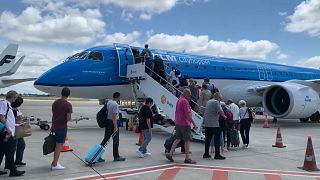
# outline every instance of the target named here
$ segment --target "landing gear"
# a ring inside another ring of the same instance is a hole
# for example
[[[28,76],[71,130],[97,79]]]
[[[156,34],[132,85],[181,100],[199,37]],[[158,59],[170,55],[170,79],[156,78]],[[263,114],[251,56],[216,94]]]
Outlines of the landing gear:
[[[305,118],[300,118],[300,121],[305,123],[306,122],[310,121],[309,120],[309,117]]]
[[[312,122],[319,122],[320,120],[320,114],[318,110],[317,112],[310,116],[311,123]]]

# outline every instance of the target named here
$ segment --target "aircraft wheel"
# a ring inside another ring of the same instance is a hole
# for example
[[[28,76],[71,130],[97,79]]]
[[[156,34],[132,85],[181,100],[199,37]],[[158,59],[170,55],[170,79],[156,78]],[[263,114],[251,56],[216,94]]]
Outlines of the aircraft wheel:
[[[49,130],[50,128],[51,127],[47,124],[44,125],[44,130]]]
[[[320,118],[320,114],[318,110],[317,112],[311,115],[310,118],[311,122],[319,122]]]
[[[300,121],[303,122],[308,122],[309,121],[309,117],[307,118],[300,118]]]

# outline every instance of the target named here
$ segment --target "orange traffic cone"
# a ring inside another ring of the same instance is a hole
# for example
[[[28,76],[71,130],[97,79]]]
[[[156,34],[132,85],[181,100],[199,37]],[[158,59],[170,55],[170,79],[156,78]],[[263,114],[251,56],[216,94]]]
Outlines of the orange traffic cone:
[[[282,137],[281,132],[279,127],[277,130],[276,141],[275,145],[271,146],[274,147],[282,148],[287,147],[283,145],[282,141]]]
[[[269,128],[268,121],[267,113],[265,113],[264,125],[263,128]]]
[[[60,149],[62,151],[60,152],[64,152],[73,151],[73,150],[70,146],[68,140],[68,136],[66,136],[66,139],[64,145],[63,143],[63,147],[62,145]]]
[[[139,139],[137,144],[136,142],[136,145],[141,146],[143,142],[143,133],[139,133]]]
[[[304,163],[303,167],[298,167],[298,168],[308,171],[319,171],[319,169],[317,167],[314,153],[311,137],[310,135],[308,138],[307,146],[306,150]]]

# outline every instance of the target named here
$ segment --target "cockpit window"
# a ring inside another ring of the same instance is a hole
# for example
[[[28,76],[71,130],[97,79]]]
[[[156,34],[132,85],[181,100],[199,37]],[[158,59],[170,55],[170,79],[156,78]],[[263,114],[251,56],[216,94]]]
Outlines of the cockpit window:
[[[94,60],[103,61],[103,57],[102,53],[98,52],[90,52],[89,56],[88,57],[89,60]]]
[[[67,60],[76,59],[85,59],[89,52],[84,51],[84,52],[77,53],[67,58]]]

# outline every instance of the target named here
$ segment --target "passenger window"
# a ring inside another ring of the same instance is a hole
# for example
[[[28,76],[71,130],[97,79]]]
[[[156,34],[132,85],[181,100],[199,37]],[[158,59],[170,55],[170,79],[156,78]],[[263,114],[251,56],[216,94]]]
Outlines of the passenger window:
[[[246,67],[245,70],[244,70],[246,74],[248,73],[248,69]]]
[[[195,64],[195,68],[198,69],[199,67],[199,65],[197,64]]]
[[[207,67],[207,65],[203,65],[203,68],[206,69]]]
[[[174,66],[179,67],[179,64],[177,64]]]
[[[234,68],[232,67],[230,67],[230,71],[234,71]]]
[[[237,68],[237,71],[241,72],[241,68]]]
[[[254,69],[252,69],[251,72],[253,75],[255,73]]]
[[[189,63],[185,63],[185,67],[189,67]]]
[[[88,57],[89,60],[94,60],[103,61],[103,57],[102,53],[98,52],[91,52]]]
[[[225,71],[227,69],[223,66],[222,65],[222,70]]]
[[[217,66],[213,66],[213,69],[216,70],[217,70]]]

